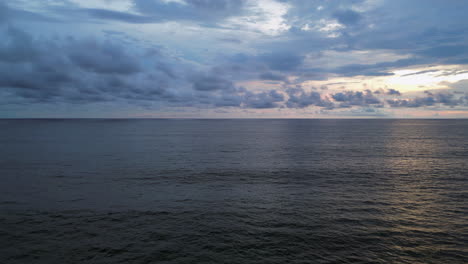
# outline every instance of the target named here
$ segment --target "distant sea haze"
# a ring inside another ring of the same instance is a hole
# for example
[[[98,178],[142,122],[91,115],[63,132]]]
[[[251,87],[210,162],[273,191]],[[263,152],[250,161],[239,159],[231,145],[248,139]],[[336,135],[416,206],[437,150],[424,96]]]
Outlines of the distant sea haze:
[[[0,120],[0,263],[314,263],[417,263],[468,264],[468,120],[201,120],[115,119],[9,120]]]

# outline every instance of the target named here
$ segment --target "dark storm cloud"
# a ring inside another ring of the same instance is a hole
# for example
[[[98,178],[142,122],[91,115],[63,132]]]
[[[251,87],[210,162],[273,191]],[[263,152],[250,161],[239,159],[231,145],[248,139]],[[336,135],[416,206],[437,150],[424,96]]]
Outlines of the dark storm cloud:
[[[138,105],[155,102],[170,106],[236,107],[262,109],[285,107],[292,108],[318,107],[327,109],[342,108],[363,108],[370,109],[383,107],[382,101],[369,90],[363,91],[347,91],[330,94],[304,90],[300,86],[286,89],[286,95],[278,91],[252,92],[244,88],[237,87],[232,80],[235,72],[244,73],[253,65],[264,65],[257,77],[270,80],[286,80],[280,71],[271,72],[264,69],[280,67],[291,71],[302,64],[302,58],[295,57],[288,62],[279,62],[287,57],[271,54],[249,57],[240,61],[239,65],[234,64],[228,67],[215,68],[210,72],[194,72],[179,62],[171,61],[158,51],[154,52],[128,49],[120,42],[111,40],[99,41],[95,39],[79,40],[74,38],[56,39],[38,39],[18,28],[7,26],[0,33],[4,42],[0,47],[0,89],[22,99],[22,103],[59,103],[84,104],[98,102],[122,102]],[[411,99],[398,99],[386,101],[392,107],[413,107],[433,106],[439,104],[452,107],[464,104],[466,100],[451,93],[437,94],[427,93],[426,97],[418,97]],[[398,90],[387,89],[379,94],[402,96]],[[360,71],[368,70],[368,66],[356,67]],[[388,65],[380,64],[379,69]],[[257,62],[250,64],[251,59]]]
[[[345,108],[355,106],[362,106],[367,107],[373,105],[380,105],[383,103],[369,90],[367,90],[363,92],[359,91],[348,91],[336,93],[332,95],[332,97],[335,101],[339,103],[339,106]]]
[[[121,99],[135,99],[158,100],[167,96],[167,90],[172,79],[164,72],[154,67],[152,72],[144,71],[140,66],[140,61],[144,60],[140,54],[131,54],[127,51],[117,42],[90,40],[85,41],[70,39],[60,40],[56,39],[52,40],[35,39],[27,33],[15,27],[8,27],[0,32],[0,36],[6,40],[0,47],[0,89],[32,102],[66,102],[77,103],[114,100]],[[157,57],[153,59],[164,59]]]
[[[391,75],[390,71],[395,68],[430,63],[468,63],[468,51],[462,43],[466,42],[463,32],[467,33],[462,10],[467,7],[455,1],[445,5],[437,1],[387,1],[379,3],[375,9],[357,11],[356,7],[369,5],[368,1],[355,0],[351,1],[318,1],[293,0],[282,1],[290,4],[289,12],[284,16],[291,25],[291,30],[288,38],[280,38],[284,43],[273,41],[265,47],[268,51],[253,60],[265,64],[272,70],[293,72],[304,77],[315,76],[322,70],[323,75],[327,72],[350,77],[355,76],[382,76]],[[252,11],[246,1],[234,0],[188,0],[184,3],[159,1],[135,0],[132,13],[101,9],[79,8],[75,6],[54,9],[73,16],[73,12],[85,13],[94,18],[124,21],[130,23],[155,23],[180,20],[195,21],[208,25],[226,18],[246,14]],[[327,49],[338,50],[342,52],[356,50],[372,50],[387,49],[397,53],[412,55],[411,58],[398,61],[368,65],[352,64],[340,66],[335,69],[321,69],[317,67],[305,70],[300,69],[306,53],[322,51]],[[303,32],[300,28],[306,23],[313,23],[327,17],[335,18],[339,23],[351,27],[338,30],[339,37],[331,38],[311,32]],[[439,17],[448,16],[454,25],[450,27]],[[352,27],[365,22],[374,27]],[[239,39],[230,37],[226,41],[240,43]],[[317,12],[317,6],[323,6],[321,10]],[[434,5],[434,9],[428,7]]]
[[[33,45],[31,36],[25,32],[14,27],[8,26],[5,31],[2,37],[3,40],[0,44],[0,61],[9,62],[18,62],[29,61],[33,59],[37,55],[37,51]]]
[[[57,87],[73,81],[73,77],[65,70],[60,70],[48,71],[46,68],[48,67],[47,62],[39,62],[35,65],[19,64],[12,65],[3,63],[0,63],[1,76],[0,81],[0,87],[17,89],[21,90],[24,89],[35,90],[38,92],[44,91],[46,95],[52,90],[57,90]]]
[[[245,12],[245,8],[246,0],[185,0],[184,2],[151,0],[133,0],[131,10],[125,11],[119,11],[100,8],[85,8],[67,1],[55,3],[55,5],[48,2],[44,2],[44,6],[48,12],[65,21],[78,21],[89,22],[90,18],[102,20],[111,20],[134,24],[159,23],[169,21],[190,21],[212,26],[218,22],[223,20],[229,17],[239,15]],[[0,24],[3,16],[13,16],[20,19],[31,20],[39,20],[53,22],[58,20],[49,18],[38,13],[7,8],[4,3],[0,8]]]
[[[399,91],[395,89],[390,88],[390,89],[379,88],[379,89],[373,91],[374,94],[379,95],[399,96],[402,96],[402,93]]]
[[[428,73],[437,72],[440,70],[423,70],[425,71],[420,71],[416,72],[403,75],[401,76],[404,77],[410,76],[423,74]]]
[[[276,53],[263,53],[259,55],[255,55],[242,53],[238,53],[227,57],[221,66],[215,67],[224,73],[237,76],[240,79],[256,79],[278,81],[287,81],[287,75],[290,73],[297,73],[302,65],[305,58],[304,56],[292,53],[287,53],[280,52]]]
[[[351,108],[359,113],[384,106],[391,107],[460,106],[466,103],[461,95],[465,88],[456,88],[458,93],[435,93],[407,99],[397,90],[384,88],[374,91],[348,91],[338,92],[332,87],[302,89],[301,86],[285,88],[309,80],[330,80],[330,85],[341,84],[333,79],[338,76],[390,76],[396,69],[443,64],[468,64],[468,26],[466,22],[467,5],[461,1],[412,0],[378,1],[356,0],[321,1],[317,0],[288,0],[278,1],[289,4],[284,15],[268,13],[270,6],[259,7],[249,1],[233,0],[193,0],[177,1],[135,0],[128,10],[118,9],[86,8],[70,1],[45,1],[38,3],[12,0],[0,5],[0,93],[30,102],[63,102],[70,103],[105,102],[130,103],[135,105],[157,103],[162,106],[231,107],[264,109],[281,107],[298,108],[315,107],[328,109]],[[137,26],[146,29],[139,32],[123,32],[130,29],[136,29],[136,25],[124,25],[113,21],[135,24],[160,23],[174,21],[186,23],[166,23],[163,27],[175,35],[152,31],[151,36],[141,33],[152,27],[147,25]],[[270,85],[284,86],[282,90],[261,91],[262,86],[255,89],[238,87],[239,83],[262,79]],[[352,59],[361,51],[377,54],[376,63],[362,63],[364,58]],[[282,26],[289,29],[269,32],[271,19],[284,19]],[[352,54],[349,61],[333,56],[326,58],[321,55],[330,53]],[[440,77],[463,73],[467,70],[447,71],[441,71]],[[184,43],[180,40],[192,36],[194,32],[204,32],[200,36]],[[79,37],[95,33],[94,28],[102,35],[92,38]],[[436,70],[423,70],[406,76],[430,73]],[[54,24],[57,18],[67,23],[62,25]],[[405,59],[393,60],[392,53]],[[157,45],[155,53],[146,47]],[[21,25],[25,30],[10,25]]]
[[[234,13],[242,8],[246,1],[244,0],[186,0],[185,2],[193,7],[205,10],[225,12]]]
[[[402,59],[394,61],[371,64],[350,64],[338,67],[328,71],[335,73],[348,77],[359,76],[389,76],[394,75],[390,70],[399,68],[400,67],[406,67],[414,65],[420,65],[429,62],[430,60],[423,58],[409,58],[407,59]]]
[[[359,13],[352,10],[339,10],[334,13],[333,16],[335,18],[342,24],[347,25],[353,25],[357,23],[361,20],[362,17]]]
[[[271,90],[267,92],[257,93],[252,93],[248,92],[245,96],[244,102],[244,106],[248,108],[266,109],[267,108],[276,108],[280,106],[280,104],[279,103],[284,101],[284,95],[274,90]]]
[[[288,49],[294,54],[304,54],[308,52],[318,52],[329,49],[343,52],[365,50],[387,50],[397,54],[408,56],[408,58],[400,60],[367,65],[351,63],[332,69],[320,69],[324,71],[349,77],[356,76],[383,76],[390,75],[392,70],[401,67],[432,64],[468,64],[468,50],[466,45],[468,33],[468,26],[466,22],[467,5],[459,1],[452,1],[448,2],[432,0],[426,1],[417,0],[413,1],[381,1],[374,5],[369,1],[336,1],[292,0],[283,2],[291,3],[292,7],[286,16],[292,24],[289,32],[289,39],[280,39],[275,43],[269,43],[266,47],[284,50]],[[334,18],[345,27],[333,31],[337,37],[331,38],[317,32],[300,30],[305,24],[314,25],[327,16]],[[365,7],[358,12],[357,6]],[[318,72],[313,68],[308,70]],[[317,11],[318,6],[322,7]]]
[[[393,95],[400,96],[402,95],[400,91],[393,89],[388,89],[386,93],[388,95]]]
[[[223,92],[220,96],[214,97],[214,101],[212,104],[217,107],[240,107],[242,103],[242,97],[237,94],[233,93]]]
[[[198,76],[200,77],[196,77],[193,83],[193,87],[195,90],[202,91],[206,91],[225,90],[229,90],[234,88],[234,86],[232,82],[219,77],[213,76]]]
[[[424,64],[430,62],[427,58],[415,57],[411,57],[413,58],[401,59],[394,61],[377,63],[373,64],[351,64],[343,66],[336,68],[333,72],[342,74],[346,76],[355,76],[359,75],[370,76],[386,76],[393,75],[393,73],[389,72],[390,70],[405,67]]]
[[[60,87],[68,84],[74,80],[73,74],[68,71],[72,69],[64,57],[48,53],[42,46],[36,43],[30,35],[23,31],[13,27],[9,26],[0,33],[0,37],[5,40],[4,44],[0,46],[0,89],[7,89],[20,97],[32,100],[41,101],[48,101],[61,95]]]
[[[468,73],[468,70],[450,70],[448,71],[444,71],[441,73],[435,76],[437,77],[448,76],[452,75],[456,75],[461,74]]]
[[[322,98],[322,96],[319,92],[313,91],[308,92],[299,87],[294,88],[290,88],[286,90],[287,94],[288,94],[289,98],[286,103],[286,106],[290,108],[303,108],[311,106],[317,106],[332,109],[335,105],[327,98]]]
[[[218,40],[229,43],[238,44],[240,44],[244,42],[241,39],[229,37],[225,37],[223,38],[218,38]]]
[[[432,106],[438,105],[438,104],[446,106],[454,107],[460,105],[464,105],[466,102],[463,97],[457,97],[451,93],[433,93],[427,92],[425,97],[418,97],[410,99],[397,99],[387,100],[387,103],[392,107],[397,107],[414,108]]]
[[[468,46],[466,45],[457,45],[451,44],[453,45],[442,45],[434,47],[431,47],[417,53],[428,57],[441,58],[451,58],[456,56],[467,55],[468,53]]]
[[[109,42],[103,43],[97,43],[94,41],[90,41],[84,42],[73,43],[69,56],[72,62],[74,63],[84,70],[100,73],[130,74],[138,72],[141,70],[138,59],[124,52],[122,47]]]
[[[213,22],[224,19],[228,17],[238,15],[243,12],[246,1],[242,0],[186,0],[185,3],[171,2],[165,3],[161,1],[134,0],[134,6],[136,10],[150,17],[156,21],[161,20],[189,20],[205,22]]]
[[[91,8],[87,8],[74,11],[82,13],[87,14],[92,17],[109,20],[115,20],[130,23],[140,24],[149,23],[154,23],[158,21],[156,18],[143,15],[139,15],[125,12],[115,11],[103,9]],[[69,10],[72,12],[75,10]]]
[[[384,70],[387,68],[381,67],[377,67],[377,65],[359,64],[350,64],[352,65],[347,65],[339,67],[334,70],[331,70],[331,72],[340,74],[344,76],[350,77],[362,75],[363,76],[388,76],[393,75],[393,73],[382,71],[379,70]]]
[[[271,70],[285,71],[289,71],[297,69],[304,61],[304,56],[298,54],[290,53],[281,52],[277,53],[266,53],[259,56],[259,60],[267,64]]]
[[[462,92],[466,92],[468,95],[468,79],[464,79],[454,83],[448,84],[448,87],[455,90],[455,91]]]
[[[283,81],[287,80],[286,79],[286,77],[280,74],[271,72],[264,72],[259,75],[259,78],[263,80]]]
[[[0,24],[4,23],[12,19],[18,19],[27,21],[46,22],[59,22],[58,20],[39,14],[32,12],[13,8],[4,3],[0,3]]]
[[[224,72],[193,73],[188,66],[170,60],[159,52],[142,51],[132,52],[116,41],[99,41],[95,39],[77,40],[73,38],[63,39],[37,39],[17,28],[9,27],[0,32],[3,39],[7,40],[0,48],[0,89],[9,93],[30,103],[62,103],[83,104],[97,102],[122,102],[138,105],[148,102],[157,102],[165,105],[180,106],[234,107],[259,108],[274,108],[284,99],[283,95],[274,91],[259,93],[253,93],[235,86],[233,82],[219,74]]]
[[[0,24],[7,21],[11,15],[11,11],[9,7],[5,4],[4,3],[0,3]]]

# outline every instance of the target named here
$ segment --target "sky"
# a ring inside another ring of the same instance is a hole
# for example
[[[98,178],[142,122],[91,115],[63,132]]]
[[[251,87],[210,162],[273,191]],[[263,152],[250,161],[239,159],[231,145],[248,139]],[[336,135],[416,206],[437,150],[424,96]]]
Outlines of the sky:
[[[468,118],[468,4],[461,0],[177,0],[1,0],[0,5],[0,118],[88,117],[103,118],[381,118]]]

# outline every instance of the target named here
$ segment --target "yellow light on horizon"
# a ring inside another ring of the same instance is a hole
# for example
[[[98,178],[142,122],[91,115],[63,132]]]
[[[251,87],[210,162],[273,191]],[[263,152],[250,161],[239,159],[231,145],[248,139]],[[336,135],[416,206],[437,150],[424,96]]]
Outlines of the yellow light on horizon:
[[[398,88],[404,91],[414,90],[429,89],[441,89],[448,88],[445,83],[454,83],[468,78],[468,72],[457,74],[458,73],[442,75],[446,69],[440,68],[424,68],[422,69],[402,70],[398,70],[393,72],[395,75],[388,78],[386,82],[394,88]],[[422,73],[416,74],[423,71],[428,71]]]

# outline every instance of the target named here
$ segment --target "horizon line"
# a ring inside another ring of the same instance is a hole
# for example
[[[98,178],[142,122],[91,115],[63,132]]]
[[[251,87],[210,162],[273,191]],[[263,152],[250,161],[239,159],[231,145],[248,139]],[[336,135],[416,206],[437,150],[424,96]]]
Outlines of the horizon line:
[[[200,118],[188,117],[7,117],[3,118],[0,118],[0,120],[112,120],[110,119],[119,120],[468,120],[468,117],[433,117],[435,118],[427,117],[407,117],[409,118],[402,117],[370,117],[366,118],[360,117],[349,117],[345,118],[341,117],[334,118],[332,117],[324,118],[320,117],[306,118],[280,118],[276,117],[272,118],[264,117],[255,117],[251,118],[239,117],[226,118],[214,117],[213,118],[207,117]]]

